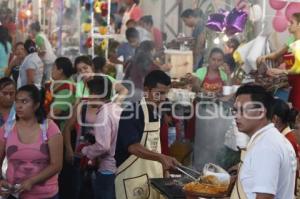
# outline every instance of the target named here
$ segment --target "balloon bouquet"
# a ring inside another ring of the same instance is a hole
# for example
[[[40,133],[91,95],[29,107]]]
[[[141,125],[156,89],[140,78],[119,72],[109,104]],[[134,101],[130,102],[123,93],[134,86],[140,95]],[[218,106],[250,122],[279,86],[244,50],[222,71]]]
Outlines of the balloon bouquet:
[[[288,1],[276,0],[269,0],[269,3],[270,7],[277,11],[273,19],[272,23],[273,27],[276,32],[283,32],[287,30],[288,26],[288,22],[290,19],[293,13],[299,12],[300,8],[300,2],[292,2],[288,4]],[[283,13],[282,11],[285,7],[285,11]]]

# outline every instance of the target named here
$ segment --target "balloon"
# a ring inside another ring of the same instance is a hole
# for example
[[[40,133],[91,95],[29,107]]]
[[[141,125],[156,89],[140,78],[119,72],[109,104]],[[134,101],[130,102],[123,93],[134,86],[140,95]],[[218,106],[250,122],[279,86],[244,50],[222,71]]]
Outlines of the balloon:
[[[253,4],[250,8],[249,13],[249,19],[253,22],[259,21],[262,17],[262,9],[260,5],[256,4],[254,6]]]
[[[293,3],[289,3],[285,11],[285,15],[288,20],[290,20],[292,15],[295,13],[299,13],[300,11],[300,3],[298,2],[291,2]]]
[[[101,6],[101,14],[104,18],[105,17],[108,15],[108,4],[106,3],[102,3]]]
[[[85,43],[85,45],[87,48],[91,48],[92,46],[92,38],[90,37],[88,37]]]
[[[243,32],[244,29],[247,21],[247,17],[248,17],[247,13],[243,11],[235,9],[233,9],[228,15],[226,19],[226,23],[225,26],[226,28],[225,33],[228,35],[232,35],[239,32]]]
[[[83,23],[82,26],[83,31],[86,33],[90,32],[92,28],[91,24],[89,23]]]
[[[278,32],[284,32],[288,27],[288,22],[282,12],[278,10],[276,13],[275,17],[274,17],[272,22],[273,26],[274,29]]]
[[[286,1],[278,0],[269,0],[269,3],[272,8],[276,10],[279,10],[285,7],[287,3]]]
[[[101,35],[105,35],[107,32],[107,27],[105,26],[100,26],[99,28],[99,32]]]
[[[209,15],[208,19],[206,23],[206,27],[207,27],[212,30],[220,32],[222,32],[224,28],[225,20],[226,16],[224,12],[222,13],[216,13]]]
[[[20,10],[18,16],[21,20],[25,20],[27,17],[25,10]]]

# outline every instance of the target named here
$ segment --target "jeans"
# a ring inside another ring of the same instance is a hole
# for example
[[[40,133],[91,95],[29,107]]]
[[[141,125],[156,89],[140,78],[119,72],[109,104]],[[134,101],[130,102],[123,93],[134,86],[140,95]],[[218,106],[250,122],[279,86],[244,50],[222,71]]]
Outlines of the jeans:
[[[115,178],[115,174],[103,174],[99,172],[97,172],[96,175],[96,177],[93,183],[95,199],[115,199],[115,182],[114,184]]]

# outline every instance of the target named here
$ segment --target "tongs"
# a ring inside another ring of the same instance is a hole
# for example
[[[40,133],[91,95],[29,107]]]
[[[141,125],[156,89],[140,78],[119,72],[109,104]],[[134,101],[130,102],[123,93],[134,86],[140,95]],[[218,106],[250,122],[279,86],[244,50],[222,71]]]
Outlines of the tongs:
[[[180,166],[176,167],[177,170],[188,177],[192,179],[194,180],[192,181],[198,181],[200,180],[196,178],[185,171],[183,169],[189,170],[189,171],[193,172],[198,175],[201,175],[201,173],[190,168],[183,166]]]

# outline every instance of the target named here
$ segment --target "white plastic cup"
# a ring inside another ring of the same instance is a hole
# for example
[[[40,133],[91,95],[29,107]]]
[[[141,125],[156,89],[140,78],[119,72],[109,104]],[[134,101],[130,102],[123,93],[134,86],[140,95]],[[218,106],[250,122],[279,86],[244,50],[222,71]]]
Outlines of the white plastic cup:
[[[247,134],[238,132],[236,134],[236,143],[237,147],[239,147],[241,149],[246,149],[248,144],[250,140],[250,138]]]
[[[229,95],[232,93],[232,87],[230,86],[223,86],[223,94],[224,96]]]

